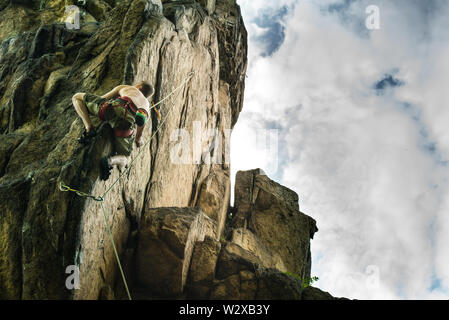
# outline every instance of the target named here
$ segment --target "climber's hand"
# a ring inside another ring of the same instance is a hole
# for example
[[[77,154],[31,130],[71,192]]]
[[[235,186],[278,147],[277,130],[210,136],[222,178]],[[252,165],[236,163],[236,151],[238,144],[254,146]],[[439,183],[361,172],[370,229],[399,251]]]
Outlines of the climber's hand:
[[[143,145],[143,139],[140,139],[136,140],[136,145],[138,148]]]

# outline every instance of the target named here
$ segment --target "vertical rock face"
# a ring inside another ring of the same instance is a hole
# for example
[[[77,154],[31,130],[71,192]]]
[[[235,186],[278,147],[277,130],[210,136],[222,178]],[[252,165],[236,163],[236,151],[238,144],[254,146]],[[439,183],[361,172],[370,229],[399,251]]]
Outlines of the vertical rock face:
[[[2,239],[0,247],[0,298],[5,299],[97,299],[106,292],[114,292],[118,273],[112,247],[108,238],[100,203],[59,189],[61,183],[96,196],[112,188],[104,197],[105,212],[120,256],[134,256],[134,248],[128,248],[140,224],[142,213],[161,207],[197,207],[205,209],[203,214],[217,220],[213,238],[220,238],[229,204],[229,163],[225,151],[229,147],[225,138],[226,132],[235,124],[242,106],[246,60],[246,33],[236,1],[157,1],[153,0],[89,1],[87,6],[81,8],[80,28],[67,28],[65,21],[74,22],[75,14],[66,11],[66,5],[77,4],[73,1],[48,0],[34,2],[0,1],[2,20],[0,24],[0,131],[1,135],[0,146],[0,232]],[[93,122],[100,127],[98,136],[90,146],[84,147],[76,142],[83,128],[71,104],[71,96],[78,91],[103,94],[118,84],[132,84],[145,78],[155,86],[154,102],[159,101],[185,82],[192,71],[194,75],[174,94],[160,106],[164,125],[157,131],[159,123],[154,115],[147,125],[144,134],[145,141],[155,136],[143,149],[133,151],[132,158],[142,151],[125,177],[113,187],[111,183],[120,176],[116,168],[107,182],[99,181],[98,160],[112,152],[110,127]],[[80,267],[80,290],[68,290],[65,285],[66,269],[70,264]],[[174,152],[182,142],[184,147],[182,156]],[[183,129],[182,135],[176,135],[176,129]]]

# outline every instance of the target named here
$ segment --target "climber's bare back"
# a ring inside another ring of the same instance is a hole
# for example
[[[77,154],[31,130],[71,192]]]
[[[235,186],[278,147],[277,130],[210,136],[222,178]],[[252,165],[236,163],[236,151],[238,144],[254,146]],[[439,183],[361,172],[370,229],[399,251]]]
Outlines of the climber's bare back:
[[[130,98],[134,103],[137,108],[142,108],[148,110],[149,106],[149,102],[139,89],[134,86],[126,85],[121,85],[113,89],[117,90],[118,96],[124,97],[125,96]]]

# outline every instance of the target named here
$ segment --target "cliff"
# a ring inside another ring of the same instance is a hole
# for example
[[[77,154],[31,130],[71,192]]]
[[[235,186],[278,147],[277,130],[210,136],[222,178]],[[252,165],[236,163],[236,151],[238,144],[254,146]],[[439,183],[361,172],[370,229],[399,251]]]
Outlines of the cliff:
[[[270,299],[302,299],[301,279],[310,278],[311,257],[310,240],[317,229],[313,219],[299,211],[297,194],[273,181],[258,170],[238,173],[235,189],[235,207],[230,207],[230,176],[228,132],[235,124],[242,108],[247,60],[247,35],[239,9],[234,0],[169,1],[151,0],[110,0],[74,1],[51,0],[43,1],[0,0],[1,19],[0,26],[0,133],[0,299],[127,299],[126,293],[102,212],[102,204],[133,298]],[[141,149],[135,148],[131,156],[135,161],[122,178],[116,168],[107,182],[99,179],[99,160],[112,152],[112,129],[107,125],[95,121],[99,134],[88,147],[76,142],[84,128],[71,103],[71,96],[79,91],[102,95],[118,84],[133,84],[142,80],[149,80],[155,87],[154,103],[178,90],[160,105],[162,122],[153,113],[144,133],[145,145]],[[172,133],[181,128],[196,145],[182,158],[189,160],[180,164],[172,160],[180,138]],[[72,264],[79,269],[79,288],[68,290],[66,268]],[[63,184],[97,197],[104,195],[103,202],[60,190]],[[76,22],[76,11],[65,10],[70,5],[79,5],[80,27],[68,27],[64,21]]]

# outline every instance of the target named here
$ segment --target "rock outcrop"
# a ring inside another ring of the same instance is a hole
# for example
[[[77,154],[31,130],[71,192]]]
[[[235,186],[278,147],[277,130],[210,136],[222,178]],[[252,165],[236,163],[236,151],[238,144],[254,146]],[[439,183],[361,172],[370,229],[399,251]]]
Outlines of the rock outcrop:
[[[303,290],[302,295],[302,300],[350,300],[346,298],[338,298],[334,297],[329,293],[321,290],[312,286],[309,286]]]
[[[317,230],[315,220],[299,211],[298,195],[293,191],[269,179],[261,170],[238,172],[236,177],[235,196],[235,203],[236,211],[233,223],[233,227],[244,228],[234,232],[233,239],[250,251],[259,251],[258,255],[267,256],[266,261],[272,261],[271,265],[298,275],[302,278],[310,278],[311,261],[310,242]],[[265,246],[259,245],[260,240]],[[264,247],[268,249],[273,253],[269,253]]]
[[[133,267],[129,272],[138,275],[131,287],[143,298],[234,299],[301,299],[304,282],[310,278],[311,261],[310,256],[310,239],[317,230],[314,220],[299,211],[297,194],[271,180],[260,170],[238,171],[235,188],[235,214],[232,219],[229,215],[225,227],[226,232],[219,238],[214,232],[218,223],[217,219],[211,219],[198,208],[159,208],[145,211],[136,246],[135,262],[130,262]],[[279,228],[281,235],[274,232],[264,233],[271,228]]]
[[[242,109],[247,61],[247,35],[236,0],[154,0],[34,1],[0,0],[0,125],[0,299],[127,299],[105,222],[106,218],[133,297],[144,299],[178,298],[201,299],[302,299],[302,279],[309,279],[311,266],[310,240],[317,230],[315,221],[299,210],[297,193],[270,180],[260,169],[237,173],[234,208],[230,207],[229,135]],[[94,119],[99,134],[88,147],[76,142],[84,128],[71,103],[71,96],[77,92],[89,92],[101,95],[120,84],[133,84],[142,80],[149,80],[155,87],[154,103],[170,95],[161,106],[162,122],[152,113],[144,133],[145,145],[131,154],[134,161],[124,176],[114,184],[121,175],[116,168],[107,182],[99,180],[99,159],[114,152],[111,127]],[[67,289],[68,266],[79,268],[79,286]],[[96,199],[60,190],[63,184],[91,195]],[[309,289],[306,297],[319,296]]]

